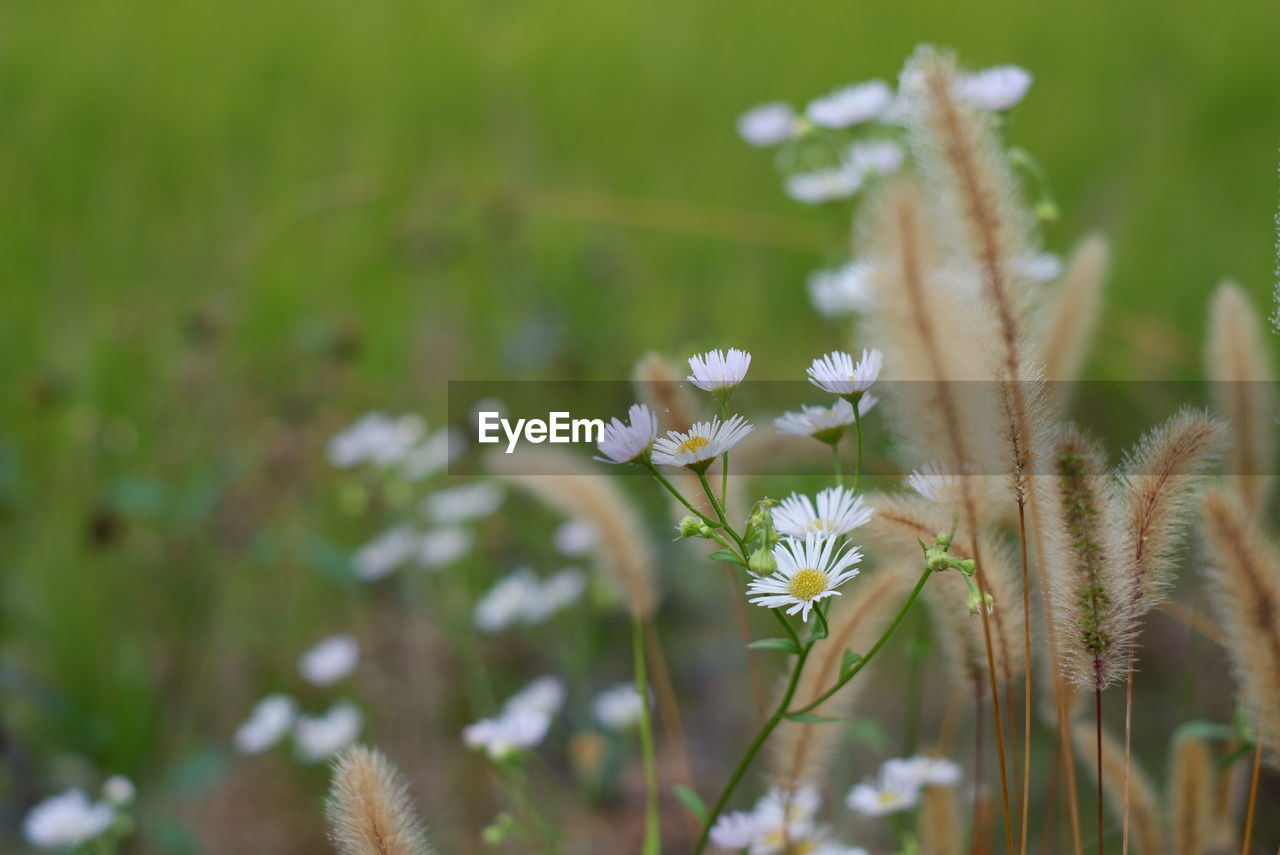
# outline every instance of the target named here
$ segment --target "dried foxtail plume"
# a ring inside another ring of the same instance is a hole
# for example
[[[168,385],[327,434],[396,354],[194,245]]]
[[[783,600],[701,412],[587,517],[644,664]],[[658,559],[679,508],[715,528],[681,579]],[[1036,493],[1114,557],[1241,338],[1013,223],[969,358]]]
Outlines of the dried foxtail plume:
[[[1203,855],[1210,848],[1213,818],[1214,787],[1216,776],[1211,750],[1204,740],[1189,735],[1174,740],[1167,794],[1173,855]]]
[[[1135,764],[1131,763],[1129,769],[1129,817],[1132,849],[1138,855],[1168,855],[1156,791],[1149,777]],[[1108,808],[1119,822],[1123,813],[1123,789],[1125,768],[1124,751],[1119,741],[1105,728],[1101,731],[1102,749],[1102,765],[1101,772],[1107,795]],[[1097,777],[1099,773],[1096,752],[1098,734],[1093,723],[1081,722],[1072,727],[1072,735],[1078,756]]]
[[[1109,265],[1110,253],[1106,240],[1099,235],[1090,235],[1076,248],[1052,299],[1040,321],[1039,352],[1046,380],[1057,385],[1059,402],[1065,400],[1067,388],[1078,379],[1095,331],[1101,302],[1102,288]]]
[[[1016,562],[1007,545],[984,533],[976,550],[967,530],[960,529],[949,552],[958,558],[971,559],[980,554],[984,586],[995,602],[988,616],[992,639],[992,652],[997,678],[1007,685],[1022,671],[1026,656],[1020,575]],[[967,612],[968,589],[959,573],[950,571],[935,575],[924,588],[924,598],[932,616],[951,675],[966,698],[986,683],[988,663],[981,619]],[[941,506],[917,496],[870,493],[865,498],[876,513],[861,531],[864,543],[897,561],[911,561],[921,554],[918,541],[932,542],[939,532],[948,530],[951,524]]]
[[[1200,505],[1209,577],[1209,591],[1214,613],[1226,636],[1226,644],[1239,690],[1239,698],[1246,709],[1270,761],[1275,763],[1280,745],[1280,546],[1262,531],[1255,517],[1245,510],[1241,502],[1222,490],[1214,489],[1205,494]]]
[[[1182,543],[1202,474],[1214,460],[1222,441],[1224,427],[1200,410],[1186,408],[1145,435],[1127,455],[1121,470],[1121,497],[1125,530],[1125,552],[1132,562],[1134,606],[1137,618],[1160,603],[1170,582],[1175,565],[1175,554]]]
[[[332,781],[325,807],[331,840],[340,855],[430,855],[435,851],[429,843],[411,802],[403,779],[387,759],[377,750],[358,745],[344,752],[334,764]]]
[[[897,566],[860,578],[858,586],[851,586],[847,595],[836,600],[830,610],[830,636],[815,648],[802,675],[795,694],[797,705],[808,704],[840,678],[844,654],[847,649],[863,655],[885,630],[900,606],[916,573],[907,566]],[[769,771],[774,784],[784,792],[795,792],[806,784],[821,785],[839,751],[840,728],[821,723],[807,723],[785,720],[779,725],[771,743]],[[858,687],[865,684],[862,674],[811,712],[817,715],[834,718],[850,717],[858,697]]]
[[[1215,405],[1220,415],[1230,423],[1231,437],[1228,462],[1231,481],[1252,513],[1262,512],[1276,459],[1276,421],[1278,413],[1269,353],[1264,343],[1261,320],[1239,287],[1231,283],[1222,283],[1211,301],[1205,365]]]
[[[644,534],[644,525],[633,504],[604,472],[584,458],[557,449],[543,448],[525,448],[514,454],[493,453],[485,460],[490,471],[570,517],[589,520],[601,534],[596,547],[600,563],[624,594],[627,606],[635,617],[645,618],[651,616],[657,604],[657,585],[651,550]]]
[[[638,362],[633,371],[633,385],[638,396],[658,417],[660,424],[664,430],[686,431],[700,417],[697,406],[685,383],[685,378],[671,363],[657,353],[649,353]]]
[[[1057,634],[1062,673],[1076,686],[1091,690],[1103,690],[1124,675],[1135,625],[1132,603],[1133,578],[1126,554],[1113,491],[1106,473],[1106,464],[1100,447],[1073,427],[1064,427],[1053,449],[1051,486],[1047,491],[1047,548],[1048,592]]]
[[[920,850],[925,855],[961,855],[964,850],[965,835],[960,817],[959,794],[957,787],[928,787],[922,792],[918,827]]]

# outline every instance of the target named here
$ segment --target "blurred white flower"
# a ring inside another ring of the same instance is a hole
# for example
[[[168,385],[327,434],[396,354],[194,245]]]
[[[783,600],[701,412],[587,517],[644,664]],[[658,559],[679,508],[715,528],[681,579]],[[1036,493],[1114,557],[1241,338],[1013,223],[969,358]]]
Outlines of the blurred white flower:
[[[538,586],[534,596],[526,607],[525,618],[526,622],[532,624],[541,623],[564,608],[578,601],[586,589],[586,576],[580,571],[573,568],[566,568],[554,574]]]
[[[851,354],[843,352],[833,352],[815,360],[806,372],[811,383],[826,392],[841,396],[859,395],[867,390],[878,377],[883,365],[883,353],[877,349],[864,349],[856,365]]]
[[[494,513],[502,502],[502,490],[494,483],[480,482],[439,491],[428,496],[425,503],[427,513],[437,524],[451,524],[486,517]]]
[[[851,790],[846,799],[848,807],[858,813],[867,816],[881,816],[910,809],[918,803],[920,788],[915,772],[909,761],[891,760],[882,765],[876,779],[856,785]]]
[[[618,464],[631,463],[641,460],[650,450],[657,433],[657,419],[647,406],[633,403],[628,412],[629,423],[625,423],[615,417],[605,426],[598,448],[605,457],[595,457],[600,461]]]
[[[359,709],[349,702],[343,701],[332,705],[329,710],[319,716],[299,716],[294,729],[295,747],[300,758],[307,762],[319,762],[341,751],[356,741],[363,726],[363,717]]]
[[[296,714],[296,705],[293,699],[283,694],[271,694],[260,700],[252,710],[248,719],[236,730],[233,740],[236,749],[242,753],[251,755],[262,753],[277,744],[288,732],[293,725]]]
[[[538,596],[540,585],[532,568],[520,568],[498,581],[483,595],[474,608],[473,619],[476,626],[480,631],[487,633],[499,632],[523,620],[526,613],[526,604]]]
[[[567,695],[567,691],[563,681],[554,675],[545,675],[536,679],[510,698],[504,705],[503,710],[504,714],[533,712],[542,713],[548,716],[553,716],[562,708]]]
[[[1023,261],[1021,265],[1021,273],[1029,279],[1036,282],[1050,282],[1059,279],[1063,272],[1063,261],[1057,254],[1045,252],[1034,256]]]
[[[836,547],[836,538],[824,538],[811,531],[804,540],[785,538],[774,547],[772,553],[778,568],[773,574],[756,578],[751,581],[747,591],[751,603],[767,608],[787,608],[787,615],[799,613],[806,622],[813,607],[824,598],[840,595],[835,589],[860,573],[855,566],[861,559],[861,551],[855,548]]]
[[[818,126],[835,129],[844,128],[877,118],[891,104],[893,93],[889,86],[881,80],[874,80],[844,87],[811,101],[806,108],[806,116]]]
[[[812,303],[819,313],[827,317],[831,317],[869,310],[873,302],[870,275],[874,268],[870,263],[854,260],[836,268],[815,271],[808,276],[807,288]]]
[[[992,111],[1001,111],[1009,109],[1021,101],[1027,92],[1032,82],[1032,75],[1025,69],[1012,65],[994,67],[962,76],[957,83],[957,97],[980,108]]]
[[[643,717],[644,705],[642,697],[633,683],[623,683],[598,694],[593,701],[593,713],[598,723],[611,730],[625,730],[639,723]]]
[[[756,821],[753,813],[744,811],[721,814],[709,834],[711,843],[721,849],[735,851],[746,849],[755,842],[757,835]]]
[[[349,468],[366,462],[381,465],[389,465],[400,461],[412,449],[424,432],[426,426],[420,418],[410,415],[393,417],[381,412],[372,412],[363,416],[349,427],[332,438],[328,447],[328,456],[331,463],[339,468]]]
[[[551,715],[530,710],[506,713],[496,718],[482,719],[466,727],[463,731],[463,741],[469,747],[485,751],[492,760],[501,760],[511,755],[536,746],[544,739],[551,722]]]
[[[800,842],[808,839],[816,832],[815,821],[822,800],[815,787],[802,786],[790,792],[774,786],[757,802],[753,810],[756,834],[751,849],[753,855],[778,855],[793,847],[806,851],[813,851],[810,847],[796,847]]]
[[[100,837],[110,828],[115,816],[115,811],[111,804],[104,802],[92,803],[85,793],[78,789],[71,789],[38,803],[26,815],[23,822],[23,832],[28,844],[39,849],[69,849]]]
[[[749,368],[751,361],[751,353],[735,348],[730,348],[726,351],[715,349],[703,354],[697,354],[689,358],[688,362],[691,373],[686,379],[701,390],[710,392],[732,389],[742,382]]]
[[[751,145],[759,147],[766,147],[775,145],[785,141],[794,135],[796,127],[796,116],[792,107],[784,102],[769,102],[755,107],[742,114],[736,121],[737,130],[742,139]]]
[[[900,168],[905,158],[905,153],[902,147],[896,143],[886,140],[871,140],[854,143],[846,149],[845,160],[849,167],[864,176],[868,174],[883,175],[892,174]]]
[[[454,429],[442,428],[404,455],[400,471],[404,478],[410,481],[418,481],[446,467],[461,451],[465,446],[465,441]]]
[[[785,179],[785,192],[793,200],[807,204],[814,204],[851,197],[858,191],[862,184],[863,174],[844,163],[838,166],[790,175]]]
[[[419,552],[418,563],[427,568],[439,568],[458,560],[470,551],[473,543],[472,535],[466,530],[458,528],[441,528],[422,535],[419,544]]]
[[[801,412],[789,411],[775,419],[775,426],[779,432],[790,435],[811,436],[825,442],[836,442],[845,428],[854,423],[854,412],[851,404],[841,397],[830,407],[802,405]],[[866,395],[859,402],[860,415],[865,415],[870,408],[863,403],[870,399],[873,405],[875,398]]]
[[[901,773],[912,777],[919,787],[952,787],[959,783],[962,773],[959,765],[944,758],[921,755],[897,762],[905,764]]]
[[[408,525],[398,525],[379,535],[358,549],[352,559],[354,570],[357,577],[365,581],[377,580],[387,575],[414,556],[415,552],[421,548],[421,542],[417,533]]]
[[[813,501],[808,497],[794,492],[772,510],[774,526],[779,533],[802,540],[812,534],[825,538],[830,538],[845,534],[869,522],[874,512],[861,496],[846,488],[837,486],[822,490],[817,495],[816,511]]]
[[[937,462],[930,461],[910,473],[905,481],[909,487],[928,500],[946,505],[956,504],[962,497],[962,483],[959,477],[950,473]]]
[[[359,647],[354,637],[349,634],[341,634],[326,638],[308,650],[299,659],[298,666],[300,674],[307,682],[317,686],[325,686],[330,685],[349,675],[355,668],[359,659]]]
[[[592,551],[599,539],[599,532],[596,526],[588,520],[582,519],[573,519],[564,523],[557,528],[553,535],[553,541],[556,548],[560,553],[568,557],[577,557],[585,555]]]
[[[115,805],[122,806],[133,802],[136,796],[136,788],[130,779],[122,775],[113,775],[104,782],[102,788],[103,799]]]
[[[696,470],[705,470],[715,458],[729,450],[751,432],[753,426],[738,415],[734,415],[727,421],[722,423],[717,417],[708,422],[696,422],[687,433],[669,431],[666,437],[659,438],[654,445],[652,458],[655,463],[686,467]]]

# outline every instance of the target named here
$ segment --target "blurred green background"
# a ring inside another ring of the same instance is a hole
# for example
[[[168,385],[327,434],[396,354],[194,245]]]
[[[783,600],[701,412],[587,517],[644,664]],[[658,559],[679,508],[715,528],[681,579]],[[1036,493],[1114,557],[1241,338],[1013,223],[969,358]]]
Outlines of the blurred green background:
[[[314,585],[315,573],[340,579],[345,551],[371,533],[338,512],[322,450],[326,437],[370,407],[415,411],[441,422],[448,379],[626,377],[641,352],[734,344],[754,351],[756,379],[793,379],[818,345],[842,340],[840,331],[814,317],[804,293],[804,274],[842,255],[848,208],[812,210],[786,200],[767,156],[736,139],[733,118],[760,100],[804,101],[843,82],[894,75],[917,42],[953,45],[971,68],[1012,61],[1031,69],[1037,81],[1015,115],[1011,138],[1040,157],[1065,215],[1045,232],[1048,248],[1065,253],[1088,230],[1102,230],[1115,247],[1108,308],[1090,373],[1098,378],[1197,377],[1205,301],[1219,277],[1236,277],[1265,307],[1272,279],[1280,109],[1280,10],[1268,2],[887,3],[505,2],[106,2],[8,0],[0,13],[0,546],[5,739],[15,805],[41,788],[59,752],[173,787],[220,760],[200,747],[219,738],[317,634],[317,621],[357,620],[363,606],[341,583]],[[239,686],[239,694],[207,699],[204,683]]]

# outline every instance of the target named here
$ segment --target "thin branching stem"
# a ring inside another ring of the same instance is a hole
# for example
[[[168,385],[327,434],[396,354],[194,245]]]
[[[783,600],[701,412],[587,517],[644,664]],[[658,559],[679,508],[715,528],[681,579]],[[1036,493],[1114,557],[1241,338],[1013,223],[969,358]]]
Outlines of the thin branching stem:
[[[659,855],[661,848],[661,837],[656,768],[650,708],[648,679],[646,669],[645,644],[642,622],[637,616],[632,622],[633,627],[632,638],[635,686],[641,700],[640,736],[645,780],[645,830],[642,855]]]

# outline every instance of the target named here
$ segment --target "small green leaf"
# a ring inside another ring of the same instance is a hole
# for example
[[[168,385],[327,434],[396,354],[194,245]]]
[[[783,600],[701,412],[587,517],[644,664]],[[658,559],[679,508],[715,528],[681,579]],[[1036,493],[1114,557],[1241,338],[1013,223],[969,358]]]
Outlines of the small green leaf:
[[[740,563],[738,556],[732,552],[724,549],[720,549],[710,553],[707,557],[712,560],[721,561],[726,561],[734,563]]]
[[[809,713],[796,713],[794,714],[788,714],[784,717],[792,721],[808,724],[827,723],[837,723],[844,720],[840,718],[827,717]]]
[[[708,819],[708,812],[704,803],[698,794],[689,787],[682,784],[676,784],[673,789],[674,794],[704,826]]]
[[[841,676],[842,678],[848,675],[862,658],[861,655],[847,648],[843,654],[841,668]]]
[[[775,649],[794,654],[801,652],[795,642],[789,638],[778,637],[761,639],[750,643],[746,647],[753,649]]]

